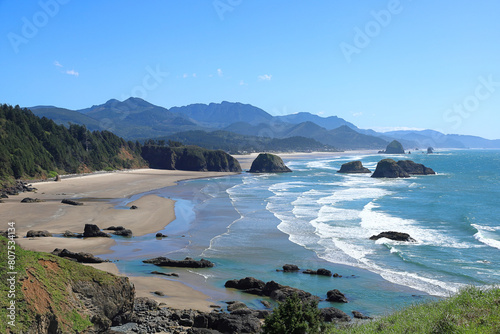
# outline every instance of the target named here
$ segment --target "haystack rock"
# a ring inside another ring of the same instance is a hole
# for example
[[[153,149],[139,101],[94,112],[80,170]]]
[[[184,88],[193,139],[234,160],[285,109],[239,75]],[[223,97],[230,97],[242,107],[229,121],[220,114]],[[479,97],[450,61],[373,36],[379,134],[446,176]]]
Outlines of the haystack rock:
[[[401,143],[396,140],[393,140],[392,142],[388,144],[384,153],[389,154],[404,154],[405,152],[403,147]]]

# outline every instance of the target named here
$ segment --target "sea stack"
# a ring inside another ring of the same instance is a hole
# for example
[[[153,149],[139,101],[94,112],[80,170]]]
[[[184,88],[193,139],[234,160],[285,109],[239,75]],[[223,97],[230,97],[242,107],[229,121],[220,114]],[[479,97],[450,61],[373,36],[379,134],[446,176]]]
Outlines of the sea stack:
[[[392,142],[387,145],[385,152],[387,154],[404,154],[405,152],[403,147],[401,143],[396,140],[393,140]]]
[[[371,173],[371,171],[363,166],[361,161],[351,161],[353,162],[349,162],[342,165],[340,170],[336,172],[341,173]]]
[[[375,172],[370,176],[376,178],[406,178],[410,175],[392,159],[382,159],[377,165]]]
[[[253,162],[249,171],[251,173],[277,173],[292,172],[284,163],[279,156],[268,153],[261,153]]]

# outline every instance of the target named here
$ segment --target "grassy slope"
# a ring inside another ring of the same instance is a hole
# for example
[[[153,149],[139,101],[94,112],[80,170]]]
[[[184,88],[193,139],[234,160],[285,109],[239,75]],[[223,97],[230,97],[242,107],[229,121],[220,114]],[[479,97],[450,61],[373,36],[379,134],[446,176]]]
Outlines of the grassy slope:
[[[331,333],[354,333],[358,334],[383,333],[475,333],[500,333],[500,288],[494,287],[484,290],[474,287],[467,287],[454,296],[441,301],[416,305],[404,309],[391,315],[370,322],[366,324],[349,328],[332,330]]]
[[[94,281],[103,284],[112,284],[116,281],[114,276],[105,272],[45,253],[24,250],[16,244],[15,252],[16,256],[15,265],[17,273],[16,292],[16,327],[11,329],[13,333],[26,333],[28,328],[32,327],[35,316],[39,314],[44,314],[50,311],[54,312],[58,318],[59,322],[64,324],[64,333],[78,333],[92,325],[87,316],[82,313],[81,303],[74,298],[68,288],[72,281]],[[8,275],[7,239],[0,236],[0,333],[7,333],[7,307],[10,300],[7,295],[8,289],[7,279]]]

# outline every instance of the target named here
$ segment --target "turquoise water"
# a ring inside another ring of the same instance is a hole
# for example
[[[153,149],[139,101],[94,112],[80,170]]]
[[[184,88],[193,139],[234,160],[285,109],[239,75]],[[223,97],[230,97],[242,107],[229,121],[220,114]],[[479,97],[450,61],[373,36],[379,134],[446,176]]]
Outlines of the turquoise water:
[[[260,304],[254,297],[224,289],[225,280],[250,276],[266,281],[272,280],[306,290],[323,298],[328,290],[337,289],[345,293],[350,302],[342,305],[323,302],[319,306],[335,306],[347,312],[358,310],[371,315],[383,314],[413,302],[447,296],[468,283],[480,286],[500,283],[500,151],[443,151],[431,155],[414,153],[410,156],[390,156],[395,160],[410,159],[434,169],[438,175],[413,177],[406,179],[374,179],[367,175],[349,175],[335,173],[344,162],[359,160],[372,171],[384,155],[364,155],[284,161],[295,172],[283,174],[243,174],[220,178],[186,181],[179,185],[149,192],[176,200],[176,220],[161,231],[171,237],[158,241],[150,235],[125,241],[120,238],[113,255],[122,271],[129,274],[145,274],[159,267],[142,264],[142,259],[158,256],[165,256],[177,259],[187,256],[211,259],[217,267],[203,270],[177,270],[183,281],[202,290],[216,300],[241,299],[256,307]],[[327,268],[343,278],[316,277],[299,273],[284,273],[275,271],[287,263],[297,264],[301,269]],[[368,238],[383,231],[407,232],[418,242],[406,243],[382,239],[373,241]]]

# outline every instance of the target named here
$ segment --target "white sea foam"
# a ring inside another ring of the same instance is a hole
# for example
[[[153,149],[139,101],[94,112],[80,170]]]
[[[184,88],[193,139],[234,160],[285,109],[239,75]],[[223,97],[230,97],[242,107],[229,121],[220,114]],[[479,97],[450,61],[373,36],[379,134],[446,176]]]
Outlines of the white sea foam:
[[[500,249],[500,240],[492,239],[494,238],[489,238],[485,237],[481,231],[479,231],[475,234],[474,235],[475,239],[484,244],[494,248]]]

